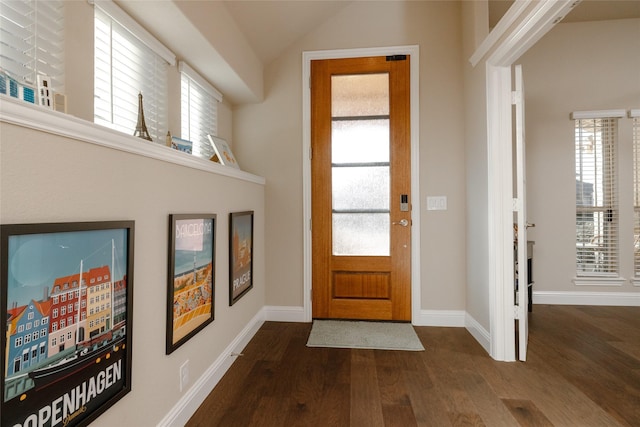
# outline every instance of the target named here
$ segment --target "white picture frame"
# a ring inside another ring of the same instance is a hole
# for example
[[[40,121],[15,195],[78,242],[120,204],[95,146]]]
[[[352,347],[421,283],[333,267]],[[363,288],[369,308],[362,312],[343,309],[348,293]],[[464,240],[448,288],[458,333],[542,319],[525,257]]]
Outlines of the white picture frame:
[[[211,143],[218,158],[218,160],[222,165],[229,166],[240,169],[239,165],[227,141],[223,139],[216,136],[207,135]]]

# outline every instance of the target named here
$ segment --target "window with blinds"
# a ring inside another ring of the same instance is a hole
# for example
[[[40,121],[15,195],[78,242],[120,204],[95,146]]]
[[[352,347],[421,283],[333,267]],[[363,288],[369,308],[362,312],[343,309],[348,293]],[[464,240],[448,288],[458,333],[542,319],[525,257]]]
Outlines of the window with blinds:
[[[575,120],[575,162],[576,184],[576,255],[578,276],[617,276],[619,265],[618,224],[618,195],[616,161],[617,118],[586,118]]]
[[[633,126],[633,159],[634,181],[634,197],[633,201],[634,209],[634,275],[636,279],[640,277],[640,110],[637,110],[637,116],[632,114]],[[632,113],[636,112],[635,109]]]
[[[94,107],[94,122],[133,135],[136,128],[138,117],[139,92],[143,95],[144,120],[151,139],[164,145],[168,126],[168,110],[167,67],[171,64],[145,42],[145,37],[140,35],[135,28],[121,26],[122,19],[116,19],[96,5],[95,16]],[[110,8],[118,8],[111,3]]]
[[[218,104],[222,99],[222,95],[202,77],[184,62],[179,62],[179,68],[181,75],[181,137],[193,143],[193,154],[205,157],[213,155],[207,135],[217,136],[218,112]]]
[[[27,85],[35,89],[37,84],[37,75],[45,75],[49,77],[53,90],[62,93],[64,89],[64,4],[62,0],[41,1],[33,0],[11,1],[1,0],[0,5],[0,67],[10,78],[15,79],[18,83]]]

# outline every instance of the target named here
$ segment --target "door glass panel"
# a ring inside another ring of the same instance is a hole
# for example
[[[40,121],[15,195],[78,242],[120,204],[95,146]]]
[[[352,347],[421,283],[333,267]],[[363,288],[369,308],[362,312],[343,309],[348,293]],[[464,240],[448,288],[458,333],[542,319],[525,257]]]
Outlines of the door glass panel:
[[[334,119],[332,126],[332,163],[336,164],[343,163],[370,162],[389,162],[389,120],[386,116],[385,118],[374,120],[353,119],[349,120],[341,119]]]
[[[337,75],[332,76],[331,82],[332,92],[332,117],[378,116],[383,115],[389,115],[389,77],[388,73],[381,73],[379,74]]]
[[[342,256],[352,255],[353,256],[388,256],[390,243],[389,234],[389,213],[333,213],[333,255]]]
[[[381,210],[389,212],[389,166],[376,166],[374,167],[333,167],[332,171],[333,193],[333,211],[356,210]]]
[[[332,236],[333,255],[386,256],[390,255],[390,179],[389,146],[390,142],[389,121],[389,77],[387,73],[380,74],[340,75],[331,77],[332,91]]]

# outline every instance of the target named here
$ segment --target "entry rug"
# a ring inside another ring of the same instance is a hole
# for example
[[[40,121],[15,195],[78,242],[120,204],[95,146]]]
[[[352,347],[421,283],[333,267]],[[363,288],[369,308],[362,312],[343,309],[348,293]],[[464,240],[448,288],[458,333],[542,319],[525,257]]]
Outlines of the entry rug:
[[[308,347],[321,347],[344,348],[389,350],[425,351],[411,324],[405,323],[328,320],[314,320],[307,344]]]

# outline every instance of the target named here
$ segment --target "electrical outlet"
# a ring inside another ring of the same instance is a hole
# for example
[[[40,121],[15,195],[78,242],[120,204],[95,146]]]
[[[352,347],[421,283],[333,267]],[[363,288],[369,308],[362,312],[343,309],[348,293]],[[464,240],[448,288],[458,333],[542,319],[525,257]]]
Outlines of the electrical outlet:
[[[179,379],[180,391],[182,392],[184,388],[188,385],[189,381],[189,360],[187,360],[180,366],[179,375]]]

